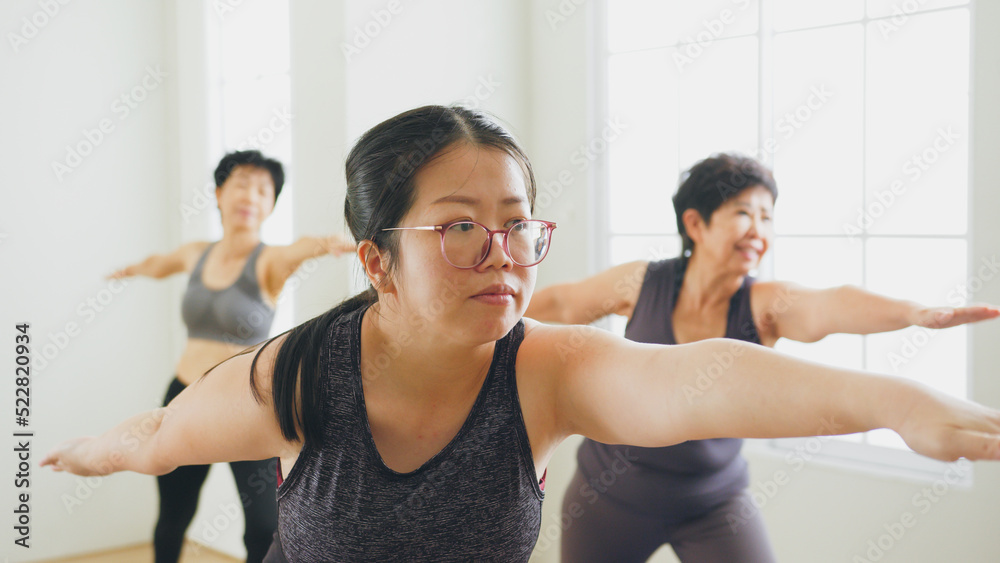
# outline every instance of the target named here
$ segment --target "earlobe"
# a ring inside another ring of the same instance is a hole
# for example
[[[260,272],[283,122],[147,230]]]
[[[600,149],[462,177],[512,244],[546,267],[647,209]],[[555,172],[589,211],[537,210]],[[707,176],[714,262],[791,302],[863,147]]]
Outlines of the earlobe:
[[[375,289],[381,292],[391,293],[392,286],[388,274],[388,262],[387,257],[383,252],[372,240],[362,240],[357,247],[357,255],[364,269],[366,278]]]
[[[686,233],[691,240],[696,243],[701,242],[701,235],[704,222],[700,214],[696,209],[688,208],[682,213],[682,221],[685,227]]]

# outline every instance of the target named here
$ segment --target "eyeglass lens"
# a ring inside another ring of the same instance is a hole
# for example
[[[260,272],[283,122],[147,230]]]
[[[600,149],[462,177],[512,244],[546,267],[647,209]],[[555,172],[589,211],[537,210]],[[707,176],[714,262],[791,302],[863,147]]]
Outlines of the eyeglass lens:
[[[490,245],[489,232],[482,226],[467,221],[451,225],[444,234],[443,245],[446,260],[458,267],[472,267],[478,265],[485,257]],[[507,238],[507,246],[511,260],[519,266],[530,266],[538,263],[545,255],[549,241],[548,230],[545,222],[529,220],[515,224],[509,231]]]

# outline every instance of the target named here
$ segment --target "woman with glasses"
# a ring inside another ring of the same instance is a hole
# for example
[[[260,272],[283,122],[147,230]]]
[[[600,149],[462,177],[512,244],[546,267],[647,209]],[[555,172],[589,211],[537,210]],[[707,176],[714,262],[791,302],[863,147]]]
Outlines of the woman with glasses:
[[[283,186],[284,174],[281,163],[253,150],[226,154],[215,170],[216,194],[223,230],[222,239],[216,242],[191,242],[165,255],[154,255],[114,273],[111,277],[146,276],[159,279],[183,272],[191,272],[182,305],[182,316],[188,331],[188,338],[163,402],[165,406],[209,369],[237,352],[266,340],[274,318],[276,301],[286,281],[305,259],[327,254],[340,255],[354,250],[355,246],[338,235],[322,238],[304,237],[289,246],[268,246],[260,241],[260,228],[272,211]],[[209,464],[185,465],[158,477],[159,514],[154,533],[154,554],[156,563],[177,562],[180,556],[185,533],[195,514],[201,489],[209,470]],[[230,463],[245,515],[244,541],[250,562],[261,562],[269,546],[277,521],[276,505],[272,490],[276,464],[273,460],[234,461]]]
[[[868,334],[900,329],[913,325],[944,328],[996,317],[1000,312],[994,307],[928,308],[915,303],[890,299],[851,286],[816,291],[786,282],[756,282],[751,276],[774,239],[771,221],[777,188],[771,171],[751,158],[720,153],[695,164],[686,174],[673,200],[683,248],[682,257],[655,262],[639,261],[618,266],[579,282],[555,285],[536,292],[525,315],[535,320],[565,323],[587,323],[613,313],[629,318],[624,337],[639,343],[680,344],[721,337],[772,347],[781,337],[812,343],[834,333]],[[642,448],[585,440],[578,451],[578,466],[564,497],[563,512],[585,507],[561,536],[563,562],[644,562],[662,545],[669,543],[682,562],[719,561],[760,562],[774,560],[760,511],[755,509],[747,491],[749,481],[747,463],[740,453],[742,439],[693,440],[664,448]],[[630,460],[632,470],[619,472],[613,470],[622,458]],[[599,482],[602,475],[615,475],[614,485]],[[694,399],[701,390],[695,385],[688,391]],[[738,525],[732,525],[731,515],[739,513]]]
[[[842,424],[841,432],[892,427],[918,452],[941,459],[1000,459],[1000,412],[969,402],[954,400],[912,382],[811,364],[743,343],[720,340],[670,347],[632,343],[597,330],[542,325],[522,318],[533,290],[536,264],[545,257],[555,225],[531,218],[536,186],[528,159],[508,133],[486,115],[459,107],[428,106],[400,114],[366,132],[348,155],[345,218],[358,244],[357,256],[371,287],[322,315],[216,367],[163,409],[137,415],[99,437],[75,438],[55,448],[41,463],[85,476],[127,470],[161,475],[180,465],[276,456],[280,459],[279,537],[267,561],[527,561],[539,531],[545,469],[556,447],[569,435],[580,434],[605,442],[658,446],[721,436],[788,436],[812,434],[830,416]],[[729,371],[693,403],[681,390],[720,353],[734,358]],[[146,420],[153,429],[132,448],[121,448],[121,436]]]

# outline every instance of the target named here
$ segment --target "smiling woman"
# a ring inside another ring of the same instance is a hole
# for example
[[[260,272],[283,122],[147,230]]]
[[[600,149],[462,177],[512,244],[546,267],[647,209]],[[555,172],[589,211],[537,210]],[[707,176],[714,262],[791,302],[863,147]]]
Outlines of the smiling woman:
[[[73,439],[54,449],[41,463],[85,476],[127,470],[161,475],[183,465],[279,457],[282,482],[278,487],[279,534],[267,561],[471,560],[527,561],[538,534],[545,469],[557,445],[574,433],[603,442],[658,447],[690,440],[737,436],[761,437],[809,435],[832,417],[844,433],[885,426],[894,429],[918,452],[940,459],[1000,459],[1000,412],[972,403],[950,399],[911,382],[803,362],[748,344],[714,340],[676,347],[635,344],[599,331],[547,326],[523,318],[535,284],[534,260],[543,258],[552,228],[531,225],[536,185],[529,161],[512,137],[489,116],[460,107],[425,106],[396,116],[365,132],[348,156],[345,218],[358,245],[357,256],[371,287],[320,316],[220,364],[158,412],[139,415],[98,437]],[[455,222],[472,231],[484,225],[483,254],[453,265],[436,232]],[[683,388],[698,370],[728,352],[732,363],[696,401],[685,396]],[[136,421],[153,415],[159,423],[151,437],[129,451],[119,451],[120,438]],[[524,227],[539,250],[527,255],[511,241]]]
[[[772,347],[782,338],[812,343],[834,333],[866,334],[900,329],[913,324],[943,328],[996,317],[1000,312],[995,307],[928,308],[849,287],[813,290],[787,282],[760,282],[751,277],[773,241],[772,219],[778,190],[770,170],[752,158],[730,154],[716,154],[697,163],[685,175],[673,198],[678,230],[683,240],[681,256],[661,261],[627,263],[578,282],[557,285],[539,290],[525,315],[545,322],[585,323],[613,313],[628,318],[625,336],[632,341],[655,344],[681,344],[722,337]],[[667,542],[683,561],[767,561],[774,560],[760,510],[753,511],[734,534],[727,519],[750,502],[748,464],[740,454],[742,440],[725,438],[689,442],[662,448],[638,448],[586,440],[578,451],[578,468],[563,500],[564,513],[582,505],[589,507],[562,536],[562,561],[643,561]],[[601,497],[592,498],[590,484],[628,454],[645,470],[627,473]],[[689,399],[694,399],[713,384],[708,376],[685,389]],[[714,374],[723,361],[705,370]]]

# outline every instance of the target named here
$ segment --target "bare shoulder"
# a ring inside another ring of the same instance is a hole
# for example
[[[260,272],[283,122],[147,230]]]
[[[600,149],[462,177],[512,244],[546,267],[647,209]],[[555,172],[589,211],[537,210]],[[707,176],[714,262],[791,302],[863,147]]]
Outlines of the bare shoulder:
[[[616,337],[607,331],[588,325],[548,325],[525,317],[525,336],[518,351],[517,366],[518,370],[524,369],[541,378],[556,378],[561,374],[571,371],[572,366],[585,362],[593,354],[613,341]]]
[[[189,272],[193,270],[198,260],[210,245],[211,243],[207,241],[195,241],[183,244],[173,253],[183,264],[184,271]]]

